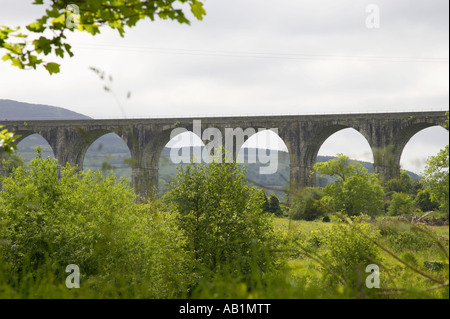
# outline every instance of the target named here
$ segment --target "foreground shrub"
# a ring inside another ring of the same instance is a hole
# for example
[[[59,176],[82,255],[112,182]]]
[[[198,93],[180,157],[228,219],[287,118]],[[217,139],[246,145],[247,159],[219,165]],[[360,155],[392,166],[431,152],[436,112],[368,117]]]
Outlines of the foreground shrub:
[[[426,226],[411,224],[393,220],[384,220],[377,225],[380,230],[380,232],[387,240],[388,245],[397,252],[401,252],[406,250],[415,251],[419,251],[431,248],[431,247],[436,246],[436,243],[432,236],[429,235],[429,233],[433,234],[433,230],[427,227],[427,231],[423,230]]]
[[[0,195],[0,220],[5,226],[4,236],[5,242],[2,247],[3,262],[7,264],[12,274],[20,276],[29,274],[34,280],[41,274],[51,274],[56,282],[64,282],[66,275],[65,270],[67,265],[72,264],[79,266],[82,282],[94,282],[99,286],[121,282],[131,289],[136,285],[147,284],[145,292],[148,297],[166,297],[178,293],[186,283],[185,277],[188,259],[181,247],[183,243],[183,237],[176,227],[175,220],[171,214],[161,215],[153,204],[138,204],[137,199],[126,180],[118,180],[112,176],[104,178],[100,172],[78,172],[68,165],[60,168],[60,179],[56,162],[51,159],[42,160],[39,153],[27,168],[19,167],[9,177],[1,179],[3,189]]]
[[[357,283],[356,277],[364,273],[367,266],[371,264],[378,263],[381,259],[381,251],[371,240],[377,240],[380,236],[380,232],[370,224],[363,222],[358,222],[351,225],[334,225],[331,230],[324,235],[322,240],[327,247],[327,251],[324,257],[327,262],[334,273],[346,281],[349,286]]]
[[[245,171],[237,164],[194,164],[179,168],[179,172],[170,187],[170,191],[165,195],[164,200],[179,214],[178,221],[180,227],[188,238],[186,249],[194,254],[197,264],[205,277],[207,272],[216,273],[231,269],[244,276],[257,268],[259,272],[264,272],[273,265],[275,258],[273,251],[275,240],[271,215],[262,211],[263,196],[256,188],[248,186],[244,176]]]

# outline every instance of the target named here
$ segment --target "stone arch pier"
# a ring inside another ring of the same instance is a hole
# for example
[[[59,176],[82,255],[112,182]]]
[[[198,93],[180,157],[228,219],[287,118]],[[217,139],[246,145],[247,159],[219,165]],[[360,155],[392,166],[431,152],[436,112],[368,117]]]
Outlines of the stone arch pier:
[[[433,112],[420,112],[318,115],[274,116],[185,118],[143,119],[91,120],[74,120],[3,121],[1,124],[10,131],[21,135],[21,139],[36,133],[44,137],[52,148],[58,162],[62,165],[69,163],[82,169],[84,155],[91,144],[102,135],[109,133],[115,133],[124,140],[130,151],[132,159],[132,185],[136,193],[146,196],[156,194],[158,182],[158,166],[160,155],[165,145],[170,141],[172,130],[183,128],[198,135],[206,129],[213,128],[219,129],[223,138],[233,132],[252,132],[248,128],[261,129],[275,129],[288,148],[290,159],[290,179],[292,187],[301,188],[308,186],[314,186],[315,180],[310,174],[321,146],[328,137],[345,128],[352,128],[361,133],[367,140],[373,152],[375,170],[383,181],[399,176],[401,154],[409,139],[419,131],[432,126],[445,126],[447,116],[443,110]],[[243,138],[235,139],[236,143],[243,144],[252,134],[248,134]],[[201,123],[201,130],[193,123]],[[242,145],[236,145],[235,150],[239,150]]]

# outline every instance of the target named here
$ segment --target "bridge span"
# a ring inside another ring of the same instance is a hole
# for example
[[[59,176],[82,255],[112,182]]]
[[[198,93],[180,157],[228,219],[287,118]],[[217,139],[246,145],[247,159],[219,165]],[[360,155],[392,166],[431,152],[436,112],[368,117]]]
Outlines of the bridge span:
[[[423,129],[433,126],[444,126],[447,119],[446,111],[419,112],[312,115],[264,116],[143,119],[73,120],[51,120],[1,121],[5,128],[21,136],[16,143],[33,134],[39,134],[49,143],[59,164],[69,163],[83,169],[84,156],[90,145],[98,138],[109,133],[115,133],[123,139],[129,148],[132,159],[132,185],[136,193],[146,196],[156,193],[158,184],[158,167],[161,151],[170,140],[172,130],[181,127],[194,132],[193,122],[200,119],[202,128],[216,128],[225,136],[227,128],[247,130],[247,128],[264,129],[277,128],[279,136],[286,144],[290,157],[290,178],[291,186],[299,188],[315,185],[315,180],[310,174],[321,146],[328,137],[345,128],[353,128],[365,137],[373,152],[375,172],[380,174],[381,180],[387,180],[399,176],[401,155],[405,146],[412,136]],[[235,146],[238,151],[249,135],[242,141]]]

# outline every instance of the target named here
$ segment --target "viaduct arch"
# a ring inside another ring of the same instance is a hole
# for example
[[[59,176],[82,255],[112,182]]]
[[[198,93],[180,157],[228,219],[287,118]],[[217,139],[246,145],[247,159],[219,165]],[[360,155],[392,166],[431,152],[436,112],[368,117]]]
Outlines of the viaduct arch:
[[[157,193],[159,157],[164,147],[169,141],[172,130],[181,127],[194,132],[194,121],[201,121],[201,131],[213,127],[219,129],[223,138],[230,132],[229,128],[246,130],[247,128],[262,129],[276,128],[279,136],[287,146],[290,157],[290,175],[291,187],[299,188],[314,186],[315,180],[310,174],[321,146],[328,137],[345,128],[353,128],[364,136],[372,149],[375,170],[383,181],[399,176],[401,154],[406,144],[417,132],[432,126],[445,126],[447,118],[445,111],[429,112],[375,113],[364,114],[273,116],[182,118],[150,119],[87,120],[17,121],[3,121],[2,125],[10,131],[22,135],[19,140],[36,133],[44,137],[52,148],[58,162],[62,165],[69,163],[82,169],[84,157],[89,146],[98,138],[107,133],[115,133],[124,140],[130,151],[132,161],[132,185],[136,193],[146,197]],[[235,156],[242,145],[235,145]],[[246,140],[238,142],[242,144]]]

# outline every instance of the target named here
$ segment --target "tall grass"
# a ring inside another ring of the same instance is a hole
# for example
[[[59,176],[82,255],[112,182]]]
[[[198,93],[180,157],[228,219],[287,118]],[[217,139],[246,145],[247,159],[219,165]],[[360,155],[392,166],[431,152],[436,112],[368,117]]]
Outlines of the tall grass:
[[[81,276],[80,288],[68,289],[65,285],[65,278],[68,274],[54,268],[49,258],[43,268],[31,271],[24,269],[19,273],[12,272],[10,265],[3,260],[0,264],[0,298],[7,298],[132,298],[190,298],[194,299],[217,298],[245,299],[249,298],[266,299],[309,299],[324,298],[328,299],[355,298],[448,298],[448,263],[444,251],[435,243],[425,248],[421,245],[403,250],[395,250],[401,260],[413,265],[413,269],[406,266],[382,250],[378,250],[380,259],[372,262],[380,264],[381,289],[369,289],[363,285],[368,274],[363,271],[351,273],[343,273],[337,258],[330,258],[331,253],[328,239],[334,238],[332,233],[333,225],[304,222],[293,222],[293,230],[289,233],[284,232],[284,242],[280,254],[285,262],[275,271],[263,274],[255,270],[245,275],[239,273],[239,269],[229,269],[207,278],[202,278],[201,270],[192,268],[180,277],[185,284],[175,285],[161,285],[165,280],[170,281],[170,274],[161,270],[159,278],[148,275],[133,277],[117,268],[110,271],[108,275]],[[384,232],[386,225],[376,225],[384,230],[378,240],[388,245],[391,241],[391,235]],[[282,219],[274,219],[279,232],[288,221]],[[437,269],[431,269],[426,261],[441,263],[444,267]],[[414,271],[415,268],[442,282],[438,283]],[[395,225],[401,232],[408,225]],[[167,267],[166,271],[170,272],[170,265],[160,265],[160,267]],[[338,281],[339,275],[345,278],[344,282]],[[195,283],[188,279],[196,277]],[[342,223],[333,226],[343,227]]]
[[[55,161],[37,158],[28,170],[19,168],[10,177],[2,179],[2,190],[0,194],[0,298],[144,298],[159,299],[182,298],[229,298],[236,299],[257,298],[261,299],[274,298],[449,298],[449,258],[448,227],[434,228],[423,225],[387,220],[368,223],[364,218],[349,219],[335,212],[331,223],[296,221],[274,218],[275,245],[247,245],[253,249],[242,262],[231,262],[217,265],[213,271],[195,258],[195,251],[186,248],[188,240],[179,222],[181,216],[156,201],[139,203],[126,181],[119,181],[112,176],[104,178],[101,173],[77,173],[75,169],[68,167],[60,169],[58,179]],[[69,264],[79,264],[81,273],[80,288],[67,289],[65,267]],[[376,264],[380,269],[380,288],[369,288],[366,284],[368,264]],[[266,267],[261,267],[261,258],[265,258]]]

